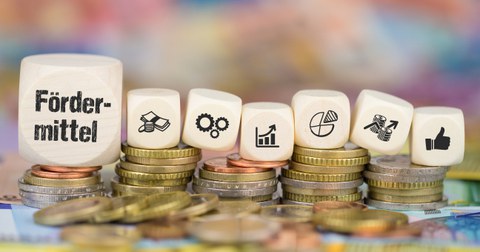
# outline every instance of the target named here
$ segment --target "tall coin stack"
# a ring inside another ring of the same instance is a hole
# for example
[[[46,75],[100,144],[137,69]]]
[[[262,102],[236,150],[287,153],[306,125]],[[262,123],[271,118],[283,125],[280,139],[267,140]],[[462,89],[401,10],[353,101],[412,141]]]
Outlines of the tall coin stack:
[[[191,179],[197,165],[197,162],[201,160],[201,150],[197,148],[192,147],[181,144],[176,147],[163,149],[143,149],[130,146],[124,142],[121,147],[122,152],[126,155],[120,158],[120,162],[116,166],[115,171],[117,175],[111,181],[113,196],[117,196],[141,194],[148,194],[177,191],[185,191]]]
[[[26,171],[23,177],[18,180],[19,193],[22,199],[24,205],[36,208],[43,208],[64,201],[72,199],[98,196],[102,196],[104,192],[104,185],[99,172],[102,166],[86,167],[68,167],[60,166],[34,165]]]
[[[393,156],[381,156],[372,158],[368,166],[368,170],[363,173],[368,186],[368,197],[366,203],[371,206],[391,210],[431,210],[440,208],[447,205],[447,200],[443,195],[443,183],[448,167],[444,166],[424,166],[412,164],[409,155],[397,155]]]
[[[205,161],[203,165],[199,170],[198,176],[194,176],[192,189],[197,193],[213,193],[218,195],[221,200],[249,199],[258,202],[263,205],[267,205],[270,203],[277,203],[278,199],[273,195],[277,190],[278,180],[276,176],[276,168],[282,167],[288,163],[287,161],[273,161],[271,162],[247,160],[240,157],[240,155],[235,153],[224,157],[213,158]]]
[[[305,204],[309,205],[321,201],[358,201],[362,199],[362,192],[357,189],[363,184],[362,172],[369,159],[368,150],[350,144],[346,144],[345,147],[334,149],[320,149],[308,148],[295,145],[293,155],[288,169],[282,169],[280,179],[282,186],[283,194],[282,203]]]

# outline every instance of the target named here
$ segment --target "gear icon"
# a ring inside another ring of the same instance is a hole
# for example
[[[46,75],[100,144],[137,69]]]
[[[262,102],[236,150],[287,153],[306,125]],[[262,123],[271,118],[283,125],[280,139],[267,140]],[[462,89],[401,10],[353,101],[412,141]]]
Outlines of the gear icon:
[[[207,132],[213,129],[215,122],[214,124],[214,119],[210,114],[206,113],[201,113],[196,119],[196,125],[199,130],[203,132]],[[202,124],[202,120],[208,120],[208,124],[207,126],[203,126]]]
[[[215,127],[220,131],[226,131],[224,130],[228,129],[229,125],[229,121],[224,117],[220,117],[216,119],[215,123]]]
[[[219,131],[215,129],[210,132],[210,136],[215,139],[218,138],[219,134]]]

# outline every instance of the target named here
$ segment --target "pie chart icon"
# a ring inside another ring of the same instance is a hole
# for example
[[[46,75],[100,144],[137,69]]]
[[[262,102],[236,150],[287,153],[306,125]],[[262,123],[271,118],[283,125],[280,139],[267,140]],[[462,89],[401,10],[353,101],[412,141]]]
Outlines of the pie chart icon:
[[[322,111],[323,112],[319,112],[312,116],[309,126],[312,133],[313,134],[318,137],[325,137],[331,134],[333,131],[335,127],[334,123],[338,120],[338,116],[337,113],[329,109],[326,113]]]

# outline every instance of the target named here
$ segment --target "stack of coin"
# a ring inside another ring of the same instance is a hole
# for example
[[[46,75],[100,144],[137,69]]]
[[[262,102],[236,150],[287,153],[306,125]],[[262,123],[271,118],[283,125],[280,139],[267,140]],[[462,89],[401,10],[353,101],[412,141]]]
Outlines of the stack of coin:
[[[367,204],[374,207],[392,210],[430,210],[440,208],[446,205],[447,201],[443,194],[443,183],[448,167],[442,166],[431,167],[412,164],[408,155],[397,155],[393,156],[382,156],[376,157],[371,160],[367,170],[363,173],[368,186],[368,195]]]
[[[36,208],[43,208],[63,201],[72,199],[99,196],[103,195],[104,191],[104,185],[99,172],[102,166],[88,167],[68,167],[60,166],[34,165],[26,171],[23,177],[18,180],[19,193],[22,199],[24,205]]]
[[[199,170],[198,175],[194,177],[192,188],[196,193],[213,193],[218,195],[221,200],[232,200],[249,199],[264,205],[276,203],[279,199],[273,195],[277,190],[278,181],[276,177],[276,168],[286,165],[289,161],[277,161],[269,162],[248,160],[241,158],[239,154],[235,153],[224,157],[213,158],[205,161]]]
[[[323,201],[358,201],[362,199],[362,192],[357,189],[363,184],[362,172],[369,159],[368,150],[350,144],[348,144],[344,147],[336,149],[320,149],[308,148],[294,145],[294,153],[288,169],[282,169],[280,179],[282,184],[283,194],[282,202],[288,204],[305,204],[310,205],[316,202]]]
[[[190,182],[198,161],[201,160],[201,150],[197,148],[192,147],[181,144],[176,147],[163,149],[143,149],[130,146],[124,142],[121,147],[125,156],[121,157],[120,161],[116,166],[115,171],[117,175],[111,181],[113,196],[131,195],[138,194],[149,194],[165,192],[181,191],[185,191],[189,182]]]

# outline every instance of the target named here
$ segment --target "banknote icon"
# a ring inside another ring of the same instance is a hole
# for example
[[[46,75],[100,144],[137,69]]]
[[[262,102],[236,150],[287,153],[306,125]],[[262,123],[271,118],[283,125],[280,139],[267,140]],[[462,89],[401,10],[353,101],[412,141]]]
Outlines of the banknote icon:
[[[140,120],[144,123],[139,127],[138,132],[145,132],[149,133],[154,131],[156,129],[162,132],[166,130],[170,125],[169,119],[163,118],[159,116],[152,111],[149,112],[145,114],[143,114],[140,118]]]

